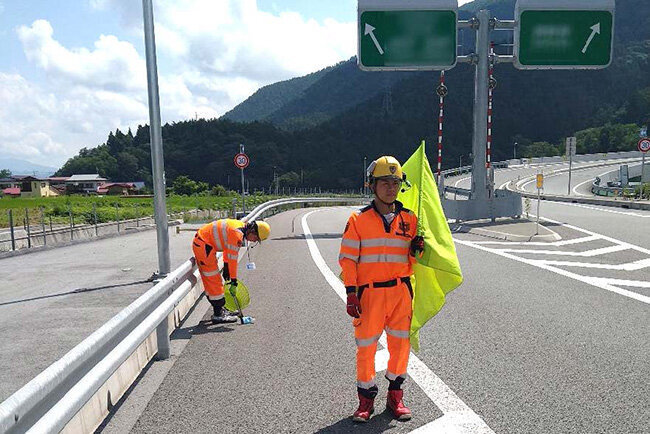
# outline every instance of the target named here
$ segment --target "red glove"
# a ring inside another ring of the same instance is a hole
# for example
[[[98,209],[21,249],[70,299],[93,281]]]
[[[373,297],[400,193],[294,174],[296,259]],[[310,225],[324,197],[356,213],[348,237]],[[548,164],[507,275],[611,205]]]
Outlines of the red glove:
[[[347,293],[347,307],[346,305],[348,315],[355,318],[359,318],[361,311],[361,307],[360,302],[355,292]]]

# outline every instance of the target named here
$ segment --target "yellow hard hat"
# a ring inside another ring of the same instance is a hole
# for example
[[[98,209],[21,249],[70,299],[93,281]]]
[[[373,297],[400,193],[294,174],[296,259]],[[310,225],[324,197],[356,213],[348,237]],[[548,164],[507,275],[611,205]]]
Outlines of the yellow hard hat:
[[[370,164],[368,168],[368,174],[370,183],[377,179],[388,179],[392,178],[401,181],[405,181],[406,177],[398,160],[391,156],[382,156]]]
[[[270,226],[267,222],[263,221],[256,221],[256,229],[258,236],[261,240],[265,240],[269,237],[270,231]]]

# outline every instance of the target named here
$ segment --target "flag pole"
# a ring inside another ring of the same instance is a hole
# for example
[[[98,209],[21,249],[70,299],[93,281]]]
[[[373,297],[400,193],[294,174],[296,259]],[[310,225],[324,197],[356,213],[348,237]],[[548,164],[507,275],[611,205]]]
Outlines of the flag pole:
[[[422,190],[423,176],[425,167],[424,162],[426,157],[425,146],[425,140],[421,141],[422,154],[421,158],[420,177],[418,187],[418,215],[417,213],[418,221],[418,226],[417,231],[418,235],[422,236],[424,232],[422,226],[421,212],[422,204],[422,196],[423,188]]]

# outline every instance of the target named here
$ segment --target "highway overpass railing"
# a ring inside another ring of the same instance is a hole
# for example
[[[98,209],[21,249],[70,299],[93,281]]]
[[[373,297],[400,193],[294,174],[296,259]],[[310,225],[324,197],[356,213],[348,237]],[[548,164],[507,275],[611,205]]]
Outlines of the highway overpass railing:
[[[191,258],[181,265],[61,358],[0,404],[0,433],[93,432],[156,354],[161,346],[169,346],[169,336],[167,330],[173,331],[179,326],[203,293],[195,260]],[[252,221],[279,210],[291,208],[296,206],[350,204],[365,203],[367,199],[360,197],[309,197],[279,199],[260,204],[243,219],[247,221]],[[162,337],[160,330],[166,330]]]

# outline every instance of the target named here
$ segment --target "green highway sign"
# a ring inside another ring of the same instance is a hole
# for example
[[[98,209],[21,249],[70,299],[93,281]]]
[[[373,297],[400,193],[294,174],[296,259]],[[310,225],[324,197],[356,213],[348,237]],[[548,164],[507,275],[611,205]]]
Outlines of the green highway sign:
[[[436,2],[430,0],[414,1],[395,1],[359,0],[358,41],[358,62],[362,70],[432,70],[449,69],[456,65],[457,23],[457,1],[444,0]],[[444,7],[446,10],[431,10],[432,4],[436,7]],[[414,9],[404,9],[405,5]]]
[[[518,24],[515,28],[515,66],[520,69],[591,69],[608,67],[611,62],[614,30],[614,4],[613,0],[530,0],[518,0],[515,12]],[[579,7],[584,9],[575,10]]]

